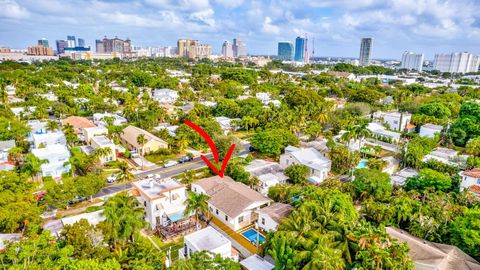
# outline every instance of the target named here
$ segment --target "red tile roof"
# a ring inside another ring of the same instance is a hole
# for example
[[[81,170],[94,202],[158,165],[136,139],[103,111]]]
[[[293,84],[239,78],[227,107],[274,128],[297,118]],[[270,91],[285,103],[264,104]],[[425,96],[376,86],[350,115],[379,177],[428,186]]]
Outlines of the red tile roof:
[[[478,195],[480,195],[480,186],[478,185],[473,185],[468,188],[470,192],[474,193]]]
[[[464,171],[463,175],[475,178],[480,178],[480,168],[475,168],[473,169],[468,171]]]
[[[406,125],[406,129],[412,129],[416,127],[414,124],[409,123]]]

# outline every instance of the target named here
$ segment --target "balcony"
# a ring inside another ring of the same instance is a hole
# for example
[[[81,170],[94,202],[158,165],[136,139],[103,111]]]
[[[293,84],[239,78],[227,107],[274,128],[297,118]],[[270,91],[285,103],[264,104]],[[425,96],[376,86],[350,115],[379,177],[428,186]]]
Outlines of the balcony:
[[[157,230],[160,235],[166,240],[168,240],[178,236],[182,236],[190,233],[196,230],[196,222],[194,217],[191,217],[186,219],[180,220],[171,224],[167,226],[157,226]]]

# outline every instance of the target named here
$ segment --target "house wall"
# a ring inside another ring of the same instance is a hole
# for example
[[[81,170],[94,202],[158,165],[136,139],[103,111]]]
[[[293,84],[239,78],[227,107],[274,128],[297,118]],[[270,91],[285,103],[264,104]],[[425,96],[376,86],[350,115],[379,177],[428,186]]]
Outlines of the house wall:
[[[89,143],[93,137],[102,135],[106,135],[108,134],[108,130],[106,129],[83,129],[83,134],[86,142]]]
[[[462,180],[460,186],[460,191],[464,191],[462,190],[467,189],[471,186],[474,185],[480,185],[480,178],[476,178],[468,176],[462,175]]]
[[[326,179],[331,169],[331,162],[329,162],[328,165],[324,166],[321,170],[313,169],[309,167],[310,172],[309,176],[316,175],[314,176],[320,177],[322,181]],[[296,164],[301,164],[294,156],[289,153],[286,153],[280,156],[280,165],[285,168],[291,165]]]
[[[33,135],[33,145],[35,148],[39,148],[39,146],[43,144],[44,146],[58,144],[66,145],[66,139],[63,133],[59,132],[52,132],[44,134]]]
[[[168,148],[168,144],[166,144],[156,140],[149,140],[143,147],[143,149],[137,149],[137,151],[143,155],[152,152],[156,151],[161,148]],[[140,150],[142,151],[139,151]]]
[[[92,139],[91,144],[94,148],[109,148],[110,150],[110,154],[101,158],[100,162],[103,164],[107,162],[114,161],[116,160],[116,151],[115,146],[113,143],[106,146],[102,146],[98,144],[93,140]]]
[[[259,213],[258,222],[259,228],[265,231],[276,231],[276,229],[278,225],[279,224],[275,221],[269,216],[263,213]]]

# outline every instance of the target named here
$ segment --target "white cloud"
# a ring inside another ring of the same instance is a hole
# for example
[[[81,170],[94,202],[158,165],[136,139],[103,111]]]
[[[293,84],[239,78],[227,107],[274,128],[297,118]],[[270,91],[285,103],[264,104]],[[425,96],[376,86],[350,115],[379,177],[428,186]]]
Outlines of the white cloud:
[[[277,26],[272,24],[272,20],[271,18],[267,16],[264,20],[262,29],[263,31],[264,32],[268,34],[279,34],[280,32],[280,28]]]
[[[146,27],[157,27],[161,25],[162,24],[158,21],[134,14],[129,14],[116,11],[117,12],[107,13],[102,13],[101,16],[105,19],[110,22],[119,24],[127,26]]]
[[[244,2],[243,0],[215,0],[215,4],[216,3],[224,7],[229,8],[233,8],[241,6]]]
[[[208,9],[192,13],[189,18],[195,21],[200,21],[212,27],[215,26],[214,12],[212,8]]]
[[[14,0],[0,0],[0,18],[1,18],[21,19],[29,17],[30,14],[27,9],[21,6]]]

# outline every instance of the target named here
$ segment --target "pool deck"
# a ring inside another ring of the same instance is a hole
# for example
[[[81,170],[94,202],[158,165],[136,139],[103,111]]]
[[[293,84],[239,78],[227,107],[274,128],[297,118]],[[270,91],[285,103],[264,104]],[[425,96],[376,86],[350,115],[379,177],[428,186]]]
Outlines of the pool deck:
[[[256,252],[256,247],[241,234],[241,232],[242,232],[249,229],[249,228],[253,228],[253,225],[243,228],[240,232],[236,232],[216,218],[214,217],[210,217],[212,218],[211,222],[216,226],[213,227],[216,227],[228,235],[231,240],[233,240],[240,245],[250,253],[253,254],[257,253]],[[242,255],[246,256],[250,256],[247,254],[242,254]],[[244,253],[246,252],[241,252]]]

